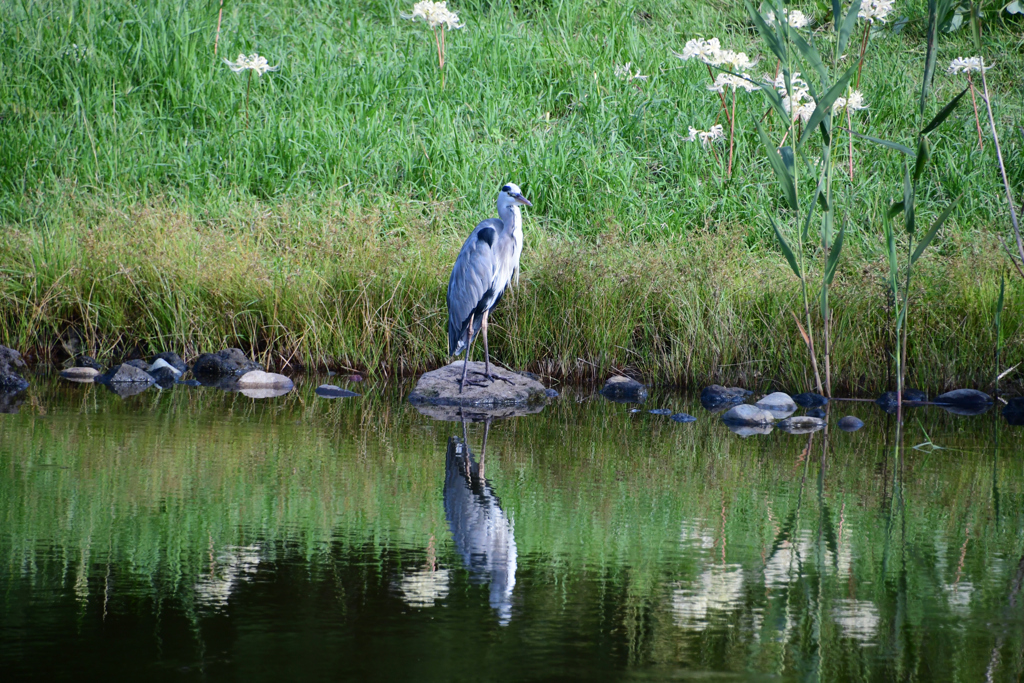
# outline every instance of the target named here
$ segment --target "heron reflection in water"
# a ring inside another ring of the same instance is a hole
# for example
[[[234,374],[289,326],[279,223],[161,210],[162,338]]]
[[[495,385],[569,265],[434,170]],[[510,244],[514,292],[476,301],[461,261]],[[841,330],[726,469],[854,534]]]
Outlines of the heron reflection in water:
[[[485,457],[487,437],[490,423],[487,419],[479,462],[475,462],[468,445],[465,426],[463,421],[463,437],[453,436],[449,439],[446,457],[446,473],[443,495],[445,512],[456,548],[470,574],[470,582],[480,584],[487,583],[490,587],[489,605],[498,613],[499,623],[503,626],[510,622],[512,610],[512,593],[515,582],[517,550],[514,538],[514,524],[502,508],[500,501],[485,477]]]

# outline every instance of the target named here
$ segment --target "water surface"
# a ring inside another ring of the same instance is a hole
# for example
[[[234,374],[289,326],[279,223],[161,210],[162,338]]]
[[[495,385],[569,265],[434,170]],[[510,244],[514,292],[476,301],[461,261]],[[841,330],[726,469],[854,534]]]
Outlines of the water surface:
[[[816,680],[1019,680],[1024,669],[1024,465],[1020,456],[1020,427],[1009,427],[996,413],[964,418],[934,408],[913,410],[898,441],[894,421],[870,404],[834,405],[828,420],[855,413],[867,423],[860,432],[739,437],[685,395],[657,394],[643,407],[690,411],[699,421],[686,425],[572,391],[537,414],[484,424],[434,421],[402,401],[403,388],[360,385],[363,398],[329,401],[314,396],[315,377],[281,398],[258,400],[209,388],[179,387],[121,398],[103,388],[37,378],[14,414],[0,414],[0,670],[5,680],[69,678],[93,675],[160,680],[600,680],[693,678]]]

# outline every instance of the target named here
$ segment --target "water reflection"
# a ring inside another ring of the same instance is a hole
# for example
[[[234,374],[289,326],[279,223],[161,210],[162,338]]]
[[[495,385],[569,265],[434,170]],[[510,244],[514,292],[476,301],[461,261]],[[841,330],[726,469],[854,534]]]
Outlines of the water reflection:
[[[261,562],[261,547],[257,545],[228,547],[211,559],[208,571],[200,576],[195,586],[195,594],[197,603],[202,606],[218,609],[226,607],[233,592],[241,582],[249,581],[255,576]]]
[[[474,459],[466,437],[451,436],[447,446],[443,497],[445,512],[456,548],[470,574],[470,582],[490,584],[490,605],[498,614],[499,623],[504,626],[510,622],[512,611],[512,592],[516,581],[517,553],[513,523],[502,508],[500,501],[485,476],[486,441],[490,425],[489,419],[485,424],[484,439],[478,464]]]

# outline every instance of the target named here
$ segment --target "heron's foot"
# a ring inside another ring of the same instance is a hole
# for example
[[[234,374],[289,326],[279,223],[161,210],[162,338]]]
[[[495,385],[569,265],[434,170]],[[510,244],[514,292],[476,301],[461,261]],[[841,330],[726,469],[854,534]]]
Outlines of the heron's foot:
[[[494,374],[490,374],[481,372],[477,372],[477,374],[493,382],[499,380],[504,382],[508,384],[512,384],[512,381],[500,376]]]

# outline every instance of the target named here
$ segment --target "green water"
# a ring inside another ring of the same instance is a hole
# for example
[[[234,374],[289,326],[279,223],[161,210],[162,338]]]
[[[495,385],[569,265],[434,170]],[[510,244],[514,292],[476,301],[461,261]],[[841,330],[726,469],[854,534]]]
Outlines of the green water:
[[[1007,425],[996,413],[962,418],[933,408],[912,411],[898,442],[894,420],[870,404],[837,404],[828,419],[857,414],[867,425],[857,433],[737,437],[690,398],[657,394],[644,406],[692,412],[699,421],[683,425],[572,391],[539,414],[491,423],[482,459],[484,424],[464,425],[430,420],[402,401],[403,387],[357,386],[363,398],[329,401],[315,396],[316,377],[282,398],[256,400],[210,388],[152,389],[124,400],[101,387],[36,378],[16,414],[0,414],[0,678],[6,681],[107,675],[113,680],[600,680],[689,678],[820,680],[1018,680],[1024,671],[1024,472],[1020,428]]]

